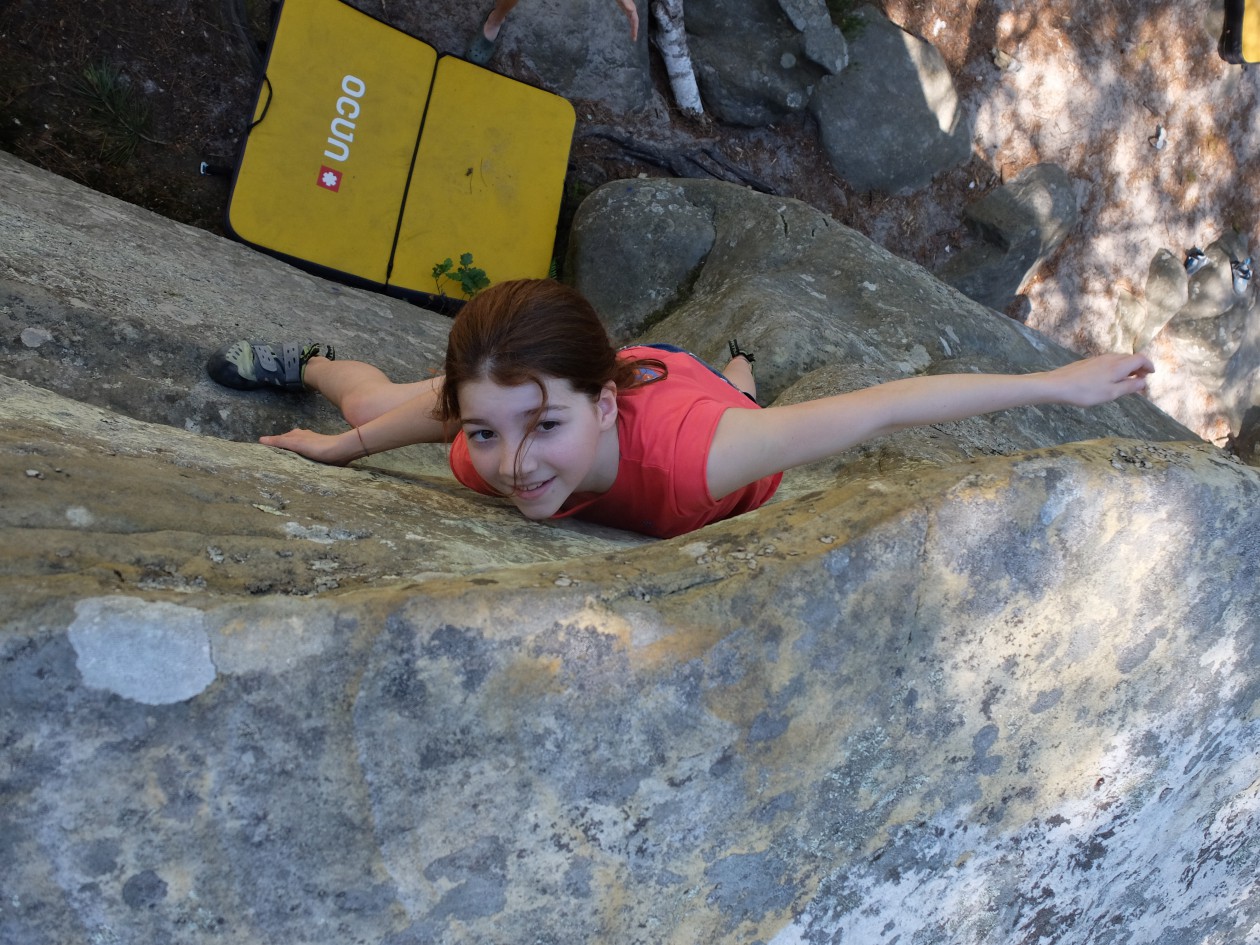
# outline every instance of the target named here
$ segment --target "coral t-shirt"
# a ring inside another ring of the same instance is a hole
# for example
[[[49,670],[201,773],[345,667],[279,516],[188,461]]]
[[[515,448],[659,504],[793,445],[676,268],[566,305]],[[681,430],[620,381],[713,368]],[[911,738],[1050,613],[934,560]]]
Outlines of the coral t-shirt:
[[[618,353],[622,359],[652,358],[663,362],[668,370],[664,379],[617,393],[620,460],[616,481],[608,491],[557,513],[556,519],[572,515],[589,521],[664,538],[682,534],[759,507],[774,495],[783,477],[781,473],[758,480],[716,501],[709,493],[706,478],[708,453],[721,415],[728,409],[761,409],[717,373],[688,353],[633,346]],[[498,494],[474,471],[465,437],[457,436],[451,445],[450,464],[455,477],[466,486],[484,495]]]

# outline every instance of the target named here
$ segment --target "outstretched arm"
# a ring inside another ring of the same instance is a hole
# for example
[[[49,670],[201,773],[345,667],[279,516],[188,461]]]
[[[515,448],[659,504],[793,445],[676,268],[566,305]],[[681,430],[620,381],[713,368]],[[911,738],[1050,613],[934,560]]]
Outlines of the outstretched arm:
[[[366,398],[354,399],[353,392],[343,393],[326,384],[319,389],[339,406],[349,422],[359,424],[339,434],[329,435],[300,428],[278,435],[260,437],[260,443],[292,451],[310,459],[332,465],[345,465],[364,456],[418,443],[445,441],[444,428],[432,415],[440,389],[441,378],[408,385],[389,385]]]
[[[1113,354],[1083,360],[1046,372],[1021,375],[943,375],[909,378],[813,401],[762,410],[730,409],[723,415],[715,435],[708,461],[708,486],[716,499],[762,477],[833,455],[866,440],[909,427],[941,423],[1014,407],[1043,403],[1059,403],[1085,407],[1104,403],[1146,388],[1145,376],[1155,369],[1146,356]]]

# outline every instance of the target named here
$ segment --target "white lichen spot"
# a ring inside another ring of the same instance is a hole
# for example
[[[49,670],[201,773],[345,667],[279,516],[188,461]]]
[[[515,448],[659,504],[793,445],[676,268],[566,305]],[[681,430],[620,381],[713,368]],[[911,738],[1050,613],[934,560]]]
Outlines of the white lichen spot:
[[[369,533],[363,532],[351,532],[342,528],[331,529],[327,526],[321,525],[304,526],[299,523],[291,521],[285,524],[285,533],[292,538],[297,538],[321,544],[331,544],[337,541],[356,540],[368,537]]]
[[[305,527],[295,522],[288,522],[285,527],[286,534],[290,537],[302,539],[321,544],[333,544],[333,539],[329,533],[329,529],[325,526],[319,526]]]
[[[92,526],[96,520],[92,512],[86,508],[81,506],[72,506],[66,510],[65,516],[72,526],[82,528],[86,528]]]
[[[1210,668],[1212,672],[1218,674],[1230,670],[1237,664],[1238,656],[1233,637],[1223,637],[1200,657],[1199,664],[1205,668]]]
[[[68,629],[68,638],[77,655],[77,667],[86,685],[147,705],[165,705],[185,701],[205,690],[214,680],[216,674],[202,612],[197,609],[161,602],[118,596],[80,600],[75,606],[76,618]]]
[[[30,348],[37,348],[46,343],[52,340],[52,334],[45,329],[41,328],[28,327],[21,332],[20,339],[24,346]]]

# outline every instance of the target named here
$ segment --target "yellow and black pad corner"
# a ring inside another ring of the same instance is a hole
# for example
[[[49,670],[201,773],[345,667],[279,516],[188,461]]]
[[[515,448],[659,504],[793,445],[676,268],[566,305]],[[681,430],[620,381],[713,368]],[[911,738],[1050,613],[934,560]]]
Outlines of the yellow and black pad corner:
[[[433,291],[433,265],[470,252],[475,266],[484,270],[491,283],[549,274],[575,119],[573,106],[564,98],[449,56],[440,57],[399,230],[389,286],[410,291]]]
[[[390,259],[437,58],[434,48],[337,0],[285,0],[279,16],[254,117],[237,169],[228,209],[228,228],[234,236],[258,248],[383,287],[387,283]]]
[[[1260,0],[1225,0],[1222,32],[1218,46],[1219,55],[1226,61],[1235,64],[1260,63]]]

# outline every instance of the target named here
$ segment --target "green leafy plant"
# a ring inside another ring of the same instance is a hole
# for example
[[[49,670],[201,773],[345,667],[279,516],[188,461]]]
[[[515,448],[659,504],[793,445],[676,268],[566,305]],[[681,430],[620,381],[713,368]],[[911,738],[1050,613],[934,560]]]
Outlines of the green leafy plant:
[[[852,41],[859,35],[866,24],[864,19],[856,12],[858,8],[864,0],[827,0],[827,4],[833,23],[840,29],[846,40]]]
[[[443,283],[447,282],[458,285],[463,295],[470,299],[478,292],[490,285],[490,280],[483,269],[473,266],[473,254],[464,252],[459,258],[458,268],[450,257],[434,265],[432,273],[439,294],[445,295]]]
[[[102,150],[108,160],[121,163],[131,159],[142,140],[154,141],[148,135],[152,117],[149,106],[137,96],[131,83],[116,66],[103,60],[85,68],[76,85],[77,91],[86,98],[90,110],[103,137]]]

